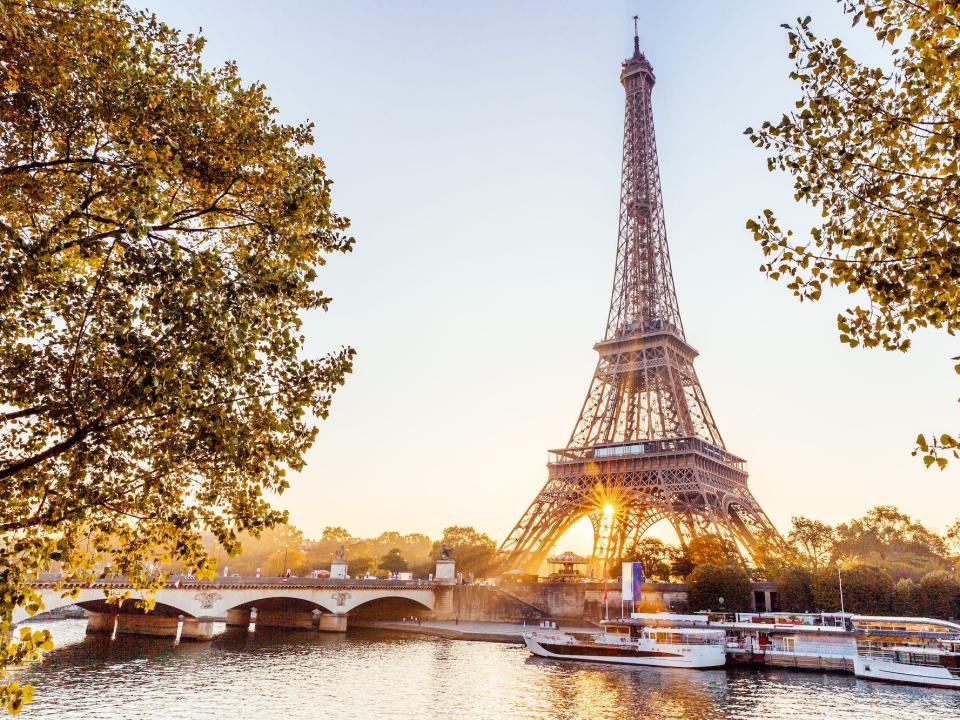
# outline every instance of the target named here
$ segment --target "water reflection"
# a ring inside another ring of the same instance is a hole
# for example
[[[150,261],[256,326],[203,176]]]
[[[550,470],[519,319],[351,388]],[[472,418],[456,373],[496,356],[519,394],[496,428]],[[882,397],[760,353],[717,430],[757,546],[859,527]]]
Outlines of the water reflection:
[[[691,671],[565,663],[532,657],[522,648],[510,645],[462,642],[370,630],[352,631],[345,636],[304,632],[230,629],[208,643],[185,642],[176,647],[169,639],[84,636],[84,621],[63,621],[43,625],[53,631],[59,647],[42,663],[19,675],[38,686],[39,701],[24,710],[22,717],[73,720],[81,718],[166,719],[227,718],[231,720],[331,718],[555,718],[559,720],[623,718],[706,720],[713,718],[753,720],[861,718],[925,720],[960,717],[960,692],[918,689],[858,681],[851,676],[781,671]]]

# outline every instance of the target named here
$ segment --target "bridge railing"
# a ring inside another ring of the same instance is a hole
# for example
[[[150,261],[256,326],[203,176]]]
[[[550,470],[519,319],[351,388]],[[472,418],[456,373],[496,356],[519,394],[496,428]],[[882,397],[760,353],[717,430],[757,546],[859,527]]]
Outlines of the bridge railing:
[[[354,578],[340,579],[304,577],[242,576],[223,576],[210,580],[200,580],[190,575],[171,575],[167,578],[166,587],[172,589],[187,587],[218,587],[222,588],[260,586],[295,587],[340,587],[347,585],[354,587],[402,587],[407,588],[432,587],[436,584],[424,579],[402,580],[375,578],[377,579]],[[130,586],[130,582],[124,577],[103,577],[89,583],[90,587],[119,588]],[[57,573],[42,573],[33,585],[47,585],[63,582],[62,576]],[[87,583],[69,582],[68,586],[87,585]]]

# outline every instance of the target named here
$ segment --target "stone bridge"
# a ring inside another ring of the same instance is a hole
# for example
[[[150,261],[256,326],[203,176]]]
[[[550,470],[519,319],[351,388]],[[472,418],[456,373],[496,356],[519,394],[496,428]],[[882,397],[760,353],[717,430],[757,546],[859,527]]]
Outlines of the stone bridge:
[[[46,613],[70,605],[78,605],[89,612],[88,632],[126,633],[204,639],[212,636],[214,622],[225,621],[230,626],[280,627],[340,632],[347,630],[347,617],[389,619],[440,612],[452,603],[453,586],[422,581],[368,580],[338,580],[303,578],[224,577],[208,582],[173,576],[165,586],[152,595],[156,602],[155,610],[147,614],[132,601],[143,595],[120,577],[89,584],[58,584],[57,579],[42,579],[32,584],[40,592]],[[129,590],[132,597],[121,605],[106,602],[108,595],[120,595]],[[29,615],[19,607],[14,614],[14,622],[23,622]],[[69,590],[77,590],[77,597],[63,596]]]

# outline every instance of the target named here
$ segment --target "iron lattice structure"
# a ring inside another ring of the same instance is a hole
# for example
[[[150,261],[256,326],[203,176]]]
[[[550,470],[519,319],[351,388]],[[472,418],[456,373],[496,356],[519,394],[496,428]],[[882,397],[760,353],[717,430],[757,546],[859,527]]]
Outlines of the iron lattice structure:
[[[618,247],[609,314],[604,339],[594,346],[600,357],[578,419],[565,449],[550,451],[547,482],[498,551],[498,568],[513,567],[536,571],[564,532],[584,516],[589,517],[594,529],[594,557],[606,563],[621,556],[622,550],[660,520],[668,520],[684,546],[696,536],[711,532],[731,542],[756,563],[770,544],[779,544],[780,537],[749,490],[744,460],[727,451],[692,364],[698,352],[687,342],[679,312],[667,242],[651,103],[655,76],[634,35],[634,54],[623,63],[621,78],[626,98]]]

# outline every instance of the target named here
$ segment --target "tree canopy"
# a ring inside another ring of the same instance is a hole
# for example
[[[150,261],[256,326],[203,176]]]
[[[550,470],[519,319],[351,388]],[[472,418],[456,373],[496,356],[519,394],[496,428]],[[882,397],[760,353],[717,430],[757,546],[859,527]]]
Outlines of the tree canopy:
[[[746,570],[739,565],[731,564],[720,565],[704,564],[695,568],[687,578],[688,592],[688,605],[692,611],[706,610],[732,612],[745,612],[751,609],[751,592],[750,577]]]
[[[14,606],[38,607],[26,582],[55,559],[69,579],[89,578],[96,562],[108,553],[112,569],[144,588],[159,582],[149,568],[175,559],[206,575],[212,568],[199,534],[206,529],[228,550],[241,530],[258,531],[285,518],[264,497],[287,488],[286,471],[301,469],[316,432],[314,419],[327,417],[332,395],[351,368],[353,349],[345,348],[319,359],[303,356],[302,314],[327,308],[331,300],[315,284],[326,255],[351,250],[348,222],[331,208],[331,183],[321,159],[310,153],[312,125],[281,125],[263,84],[244,84],[232,62],[210,70],[201,63],[202,38],[181,35],[152,16],[113,0],[11,2],[0,7],[0,472],[4,501],[0,506],[0,636],[7,634]],[[32,636],[0,649],[0,671],[49,642]],[[0,701],[15,712],[28,697],[22,687],[0,688]]]
[[[803,237],[781,226],[772,209],[746,221],[765,257],[761,271],[781,282],[801,300],[817,301],[827,286],[841,287],[855,297],[855,304],[836,317],[842,343],[906,351],[916,330],[933,327],[954,334],[960,327],[960,120],[960,6],[952,2],[915,2],[911,0],[839,0],[855,25],[862,21],[889,52],[889,67],[877,67],[854,60],[841,38],[824,39],[815,34],[810,16],[785,25],[795,68],[790,77],[800,85],[800,99],[779,119],[745,131],[754,144],[768,153],[768,169],[787,173],[794,178],[795,199],[818,209],[823,220]],[[933,436],[919,435],[915,452],[923,455],[925,464],[945,467],[948,453],[960,457],[960,436],[948,432]]]
[[[443,547],[451,548],[451,556],[455,561],[457,570],[465,574],[480,575],[488,568],[496,551],[496,543],[487,535],[476,530],[471,526],[451,526],[444,529],[442,538],[433,544],[431,558],[435,560],[440,557]]]
[[[836,610],[840,609],[839,574],[843,583],[845,607],[849,611],[866,613],[920,615],[949,618],[960,614],[960,572],[960,547],[953,542],[960,520],[940,535],[893,506],[877,506],[860,517],[835,526],[802,517],[793,518],[791,532],[786,536],[792,546],[779,569],[770,575],[779,585],[782,609],[789,611]]]

